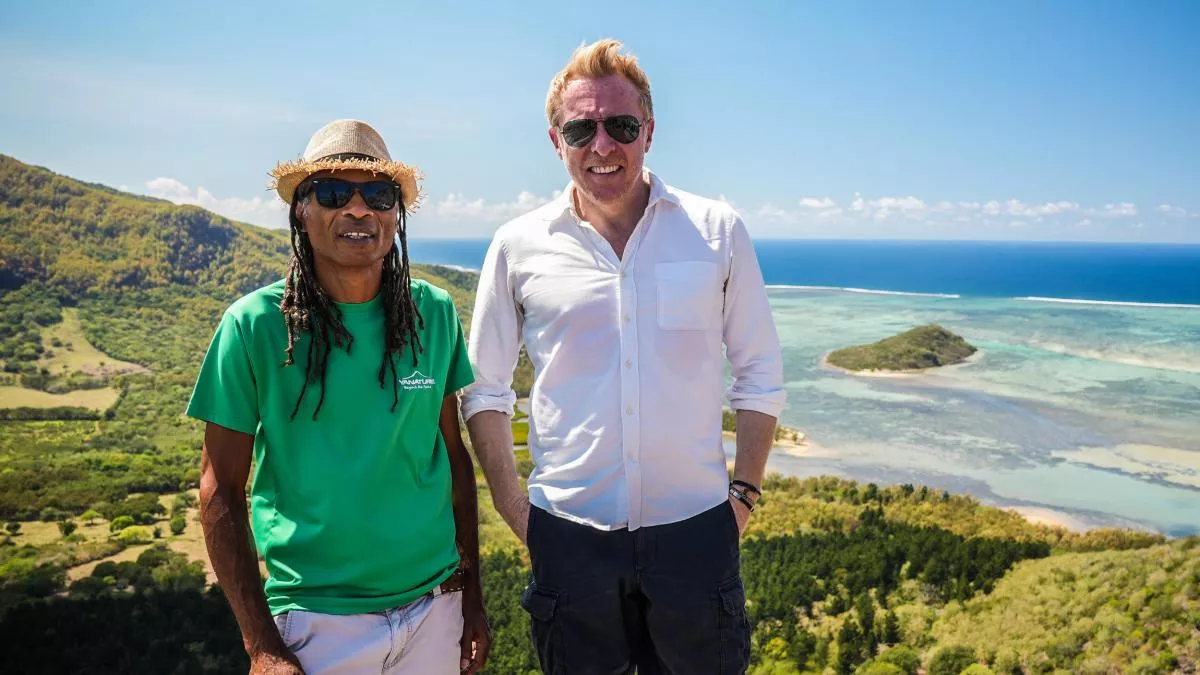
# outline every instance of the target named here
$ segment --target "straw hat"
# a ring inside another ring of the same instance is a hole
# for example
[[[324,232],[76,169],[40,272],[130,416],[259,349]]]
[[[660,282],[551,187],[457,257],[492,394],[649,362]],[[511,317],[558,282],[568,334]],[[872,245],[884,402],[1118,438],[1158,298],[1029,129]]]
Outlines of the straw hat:
[[[279,163],[270,173],[271,185],[285,203],[291,204],[297,186],[309,176],[320,171],[365,170],[390,177],[401,187],[403,207],[410,213],[418,206],[422,197],[418,183],[423,177],[416,167],[393,161],[383,139],[377,131],[365,122],[347,119],[333,121],[318,130],[312,137],[300,160]]]

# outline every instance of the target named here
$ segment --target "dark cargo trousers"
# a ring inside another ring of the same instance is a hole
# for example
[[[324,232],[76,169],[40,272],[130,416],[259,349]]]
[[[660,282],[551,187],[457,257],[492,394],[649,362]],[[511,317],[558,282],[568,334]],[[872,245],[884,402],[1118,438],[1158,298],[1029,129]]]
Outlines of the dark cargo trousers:
[[[742,675],[749,667],[750,636],[743,585],[739,573],[739,535],[732,506],[726,502],[684,521],[634,530],[603,531],[560,518],[535,507],[531,508],[527,537],[534,579],[522,594],[521,604],[531,616],[533,639],[544,674],[549,675],[624,674],[636,672],[640,675]]]

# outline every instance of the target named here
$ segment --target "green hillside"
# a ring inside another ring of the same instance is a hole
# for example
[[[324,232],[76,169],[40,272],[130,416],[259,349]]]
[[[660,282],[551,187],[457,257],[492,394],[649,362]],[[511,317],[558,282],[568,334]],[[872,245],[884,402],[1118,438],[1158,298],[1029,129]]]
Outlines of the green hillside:
[[[245,673],[248,666],[231,613],[218,588],[208,585],[192,495],[197,482],[201,427],[182,415],[199,364],[220,313],[236,296],[282,275],[289,249],[285,233],[239,224],[204,211],[83,183],[0,156],[0,524],[0,622],[6,672],[128,672]],[[914,485],[878,486],[829,477],[802,479],[770,476],[741,551],[752,628],[752,675],[931,673],[1190,673],[1200,667],[1200,539],[1169,541],[1158,535],[1119,529],[1078,533],[1030,523],[1016,514],[982,505],[975,499]],[[491,506],[487,485],[479,478],[485,592],[495,640],[488,673],[524,675],[536,671],[527,616],[517,601],[530,573],[527,555]],[[413,274],[448,289],[468,322],[475,275],[419,265]],[[939,335],[931,344],[940,363],[956,342]],[[529,361],[523,358],[517,389],[529,386]],[[532,468],[527,450],[516,459],[523,476]]]
[[[831,365],[851,371],[900,371],[917,370],[960,363],[978,350],[958,336],[938,325],[932,324],[915,328],[872,344],[838,349],[827,355],[826,360]]]
[[[1180,672],[1193,672],[1200,659],[1200,540],[1193,538],[1138,551],[1110,551],[1064,555],[1021,563],[986,596],[949,606],[933,627],[932,635],[939,645],[965,645],[1006,673],[1018,662],[1031,667],[1041,663],[1063,671],[1079,673],[1138,672],[1167,672],[1188,667]]]

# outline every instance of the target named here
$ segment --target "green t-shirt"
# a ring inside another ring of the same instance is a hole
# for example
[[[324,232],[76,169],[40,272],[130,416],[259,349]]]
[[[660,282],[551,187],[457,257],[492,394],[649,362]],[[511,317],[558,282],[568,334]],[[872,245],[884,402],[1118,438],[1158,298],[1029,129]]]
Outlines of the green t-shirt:
[[[284,367],[287,330],[279,308],[284,286],[283,280],[242,297],[225,312],[203,364],[186,414],[254,437],[255,468],[251,491],[251,524],[256,544],[267,565],[266,596],[273,615],[294,609],[333,614],[376,612],[411,602],[444,581],[459,563],[453,519],[449,459],[438,425],[442,399],[473,381],[460,322],[448,293],[423,281],[412,281],[412,295],[425,324],[418,332],[423,350],[414,367],[410,345],[395,360],[400,400],[394,412],[390,368],[381,389],[378,375],[383,356],[384,311],[381,296],[362,304],[339,304],[345,327],[354,338],[351,351],[334,346],[327,366],[324,401],[316,421],[312,418],[322,391],[320,381],[311,382],[295,419],[291,415],[304,382],[310,337],[305,333],[296,339],[293,366]]]

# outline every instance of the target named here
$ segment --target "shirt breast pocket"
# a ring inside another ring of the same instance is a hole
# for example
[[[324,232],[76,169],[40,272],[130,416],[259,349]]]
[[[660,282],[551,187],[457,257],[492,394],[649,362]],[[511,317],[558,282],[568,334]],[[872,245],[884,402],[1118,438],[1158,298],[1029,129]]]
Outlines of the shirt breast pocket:
[[[718,267],[715,263],[699,261],[656,263],[655,274],[657,288],[658,322],[660,329],[671,331],[709,331],[718,326],[720,321],[721,295],[718,279]]]

